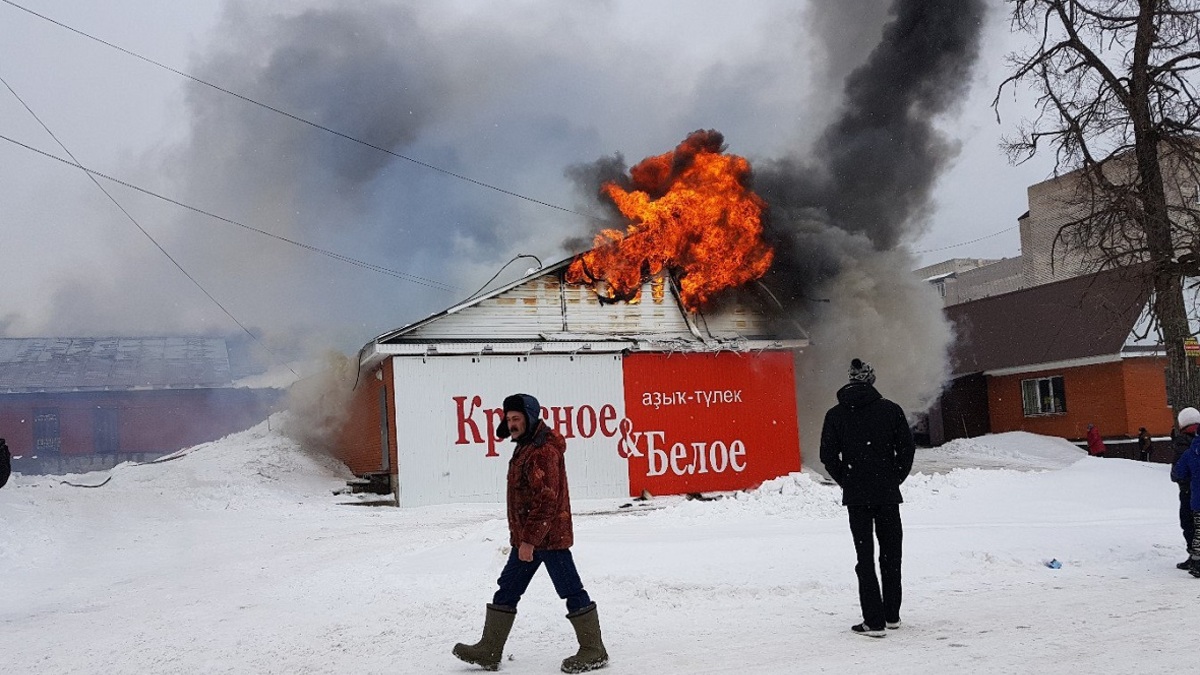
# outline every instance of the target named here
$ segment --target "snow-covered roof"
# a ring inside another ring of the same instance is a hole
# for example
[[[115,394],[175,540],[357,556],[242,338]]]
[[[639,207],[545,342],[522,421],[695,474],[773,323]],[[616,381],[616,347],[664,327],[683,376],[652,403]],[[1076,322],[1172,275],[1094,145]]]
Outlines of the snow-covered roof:
[[[57,392],[111,390],[195,388],[220,388],[233,386],[228,348],[224,339],[199,337],[134,338],[113,337],[109,338],[0,338],[0,393]]]

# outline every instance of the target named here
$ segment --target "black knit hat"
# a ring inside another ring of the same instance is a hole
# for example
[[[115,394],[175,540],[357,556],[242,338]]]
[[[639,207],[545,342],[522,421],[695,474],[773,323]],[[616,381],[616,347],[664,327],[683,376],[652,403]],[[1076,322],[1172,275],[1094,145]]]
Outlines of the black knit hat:
[[[852,360],[848,371],[848,375],[850,382],[860,382],[873,385],[876,380],[873,368],[869,363],[856,358]]]

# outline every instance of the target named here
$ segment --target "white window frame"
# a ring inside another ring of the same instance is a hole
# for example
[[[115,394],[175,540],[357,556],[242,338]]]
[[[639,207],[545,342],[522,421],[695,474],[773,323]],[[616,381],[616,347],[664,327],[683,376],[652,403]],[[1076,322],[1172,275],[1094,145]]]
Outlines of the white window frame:
[[[1023,413],[1025,417],[1032,417],[1065,414],[1067,410],[1064,378],[1060,375],[1025,379],[1021,380],[1021,386]]]

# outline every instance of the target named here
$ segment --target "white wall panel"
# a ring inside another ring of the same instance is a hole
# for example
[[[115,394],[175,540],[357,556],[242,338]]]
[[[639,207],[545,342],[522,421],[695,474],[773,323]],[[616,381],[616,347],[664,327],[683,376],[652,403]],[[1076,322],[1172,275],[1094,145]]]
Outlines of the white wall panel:
[[[572,333],[618,335],[649,335],[690,338],[691,334],[686,321],[671,288],[660,280],[644,282],[638,303],[602,303],[590,285],[567,284],[563,287],[565,302],[567,330]]]
[[[531,280],[496,296],[481,301],[477,304],[439,318],[406,334],[405,340],[455,340],[483,336],[490,340],[515,339],[538,339],[541,334],[563,332],[562,302],[557,275],[549,274]]]
[[[561,333],[616,336],[637,335],[690,338],[691,334],[672,289],[660,279],[645,282],[639,302],[602,303],[590,285],[571,284],[561,281],[561,270],[532,280],[471,306],[437,318],[404,334],[404,340],[450,341],[472,339],[499,340],[538,340]]]
[[[400,506],[463,502],[504,502],[506,469],[514,446],[511,441],[494,441],[495,456],[489,456],[488,441],[499,418],[486,416],[486,409],[500,409],[506,395],[521,392],[536,396],[544,408],[560,408],[560,417],[570,408],[571,424],[559,427],[567,437],[567,470],[573,499],[628,496],[628,463],[617,454],[617,422],[625,416],[621,355],[581,355],[393,357]],[[586,419],[609,405],[615,418],[585,439],[577,425],[581,414]],[[477,396],[482,405],[471,410]]]
[[[715,309],[702,312],[700,322],[713,337],[728,339],[735,338],[758,338],[771,336],[775,333],[766,314],[740,303],[728,302]]]

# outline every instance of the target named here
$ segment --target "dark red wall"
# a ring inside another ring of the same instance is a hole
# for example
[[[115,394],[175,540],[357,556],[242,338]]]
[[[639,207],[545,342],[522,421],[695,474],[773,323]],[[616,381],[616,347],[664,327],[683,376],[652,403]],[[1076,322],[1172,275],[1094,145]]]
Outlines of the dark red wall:
[[[384,469],[382,427],[384,420],[388,420],[388,437],[389,473],[396,475],[398,471],[396,463],[396,431],[390,421],[395,419],[394,396],[391,390],[393,378],[392,360],[388,358],[375,370],[363,373],[354,392],[347,417],[339,430],[335,456],[342,461],[357,475],[380,472]],[[381,417],[381,397],[386,397],[387,417]]]
[[[34,441],[34,410],[38,408],[57,408],[59,420],[60,451],[62,456],[93,454],[97,408],[116,409],[118,448],[119,453],[169,452],[216,439],[247,428],[265,419],[282,394],[276,390],[239,388],[38,394],[0,394],[0,437],[5,438],[14,455],[32,454]]]

